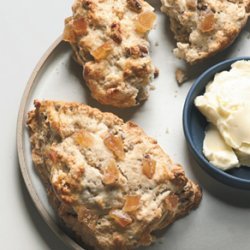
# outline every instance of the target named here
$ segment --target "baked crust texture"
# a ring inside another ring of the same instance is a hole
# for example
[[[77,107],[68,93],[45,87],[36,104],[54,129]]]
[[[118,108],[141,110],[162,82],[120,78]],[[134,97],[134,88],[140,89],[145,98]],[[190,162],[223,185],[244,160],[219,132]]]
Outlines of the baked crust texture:
[[[170,0],[161,0],[162,4],[161,10],[169,16],[170,20],[170,27],[173,32],[178,45],[174,50],[175,55],[191,64],[196,63],[215,54],[232,44],[248,20],[250,8],[250,0]]]
[[[181,216],[185,215],[192,209],[197,207],[201,199],[201,191],[199,187],[186,177],[181,166],[174,163],[160,147],[155,140],[147,136],[139,126],[130,121],[125,123],[118,117],[110,113],[103,113],[96,109],[82,104],[51,101],[37,101],[35,103],[35,110],[29,112],[27,121],[32,149],[32,159],[37,170],[46,186],[51,203],[64,223],[78,235],[87,244],[99,250],[133,249],[143,245],[150,245],[154,238],[152,234],[156,230],[164,228]]]
[[[70,43],[73,49],[76,61],[83,66],[83,76],[87,85],[89,88],[93,97],[100,103],[121,108],[136,106],[148,98],[148,89],[150,82],[154,79],[155,68],[149,55],[149,43],[147,39],[147,35],[149,31],[153,26],[153,22],[156,17],[151,6],[143,0],[113,0],[109,1],[97,0],[75,0],[72,9],[73,15],[65,20],[64,40]],[[147,22],[144,24],[146,12],[146,16]],[[138,20],[142,20],[141,24]]]

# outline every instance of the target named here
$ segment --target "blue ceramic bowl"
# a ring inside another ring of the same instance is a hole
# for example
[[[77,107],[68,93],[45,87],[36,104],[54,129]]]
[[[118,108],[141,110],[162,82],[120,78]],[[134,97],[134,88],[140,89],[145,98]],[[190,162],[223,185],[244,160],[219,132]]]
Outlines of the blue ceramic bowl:
[[[217,64],[206,71],[198,78],[192,86],[186,98],[183,111],[183,126],[184,132],[186,139],[188,145],[195,158],[199,164],[206,172],[219,181],[223,183],[237,188],[246,189],[250,189],[250,168],[243,166],[239,168],[235,168],[227,171],[223,171],[217,168],[208,161],[204,156],[202,152],[203,142],[205,134],[205,129],[207,125],[207,122],[205,118],[194,105],[194,101],[195,97],[204,93],[205,88],[209,81],[213,79],[214,75],[219,72],[230,69],[231,64],[239,60],[250,60],[250,57],[242,57],[238,58],[230,59]]]

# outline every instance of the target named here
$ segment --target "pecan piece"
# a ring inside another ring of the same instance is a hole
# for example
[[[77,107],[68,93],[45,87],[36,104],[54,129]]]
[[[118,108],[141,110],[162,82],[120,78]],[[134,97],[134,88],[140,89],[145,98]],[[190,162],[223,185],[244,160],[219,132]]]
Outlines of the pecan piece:
[[[125,51],[126,57],[130,57],[130,56],[134,58],[145,57],[148,53],[148,48],[146,46],[140,45],[136,45],[128,48],[125,48]]]
[[[127,0],[127,2],[128,8],[138,13],[140,13],[142,10],[142,4],[140,0]]]
[[[187,7],[191,10],[196,10],[197,2],[197,0],[188,0],[186,1]]]
[[[120,24],[118,23],[113,23],[111,26],[111,33],[110,37],[117,43],[120,44],[122,42],[122,38],[121,33]]]

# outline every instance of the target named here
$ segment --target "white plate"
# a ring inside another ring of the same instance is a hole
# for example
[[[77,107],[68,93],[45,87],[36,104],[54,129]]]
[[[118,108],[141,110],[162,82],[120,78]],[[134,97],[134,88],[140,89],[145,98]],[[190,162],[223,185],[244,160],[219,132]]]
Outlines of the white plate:
[[[70,47],[59,38],[44,55],[34,71],[26,87],[20,107],[17,132],[17,140],[18,152],[21,170],[28,190],[38,210],[44,219],[52,229],[67,244],[76,249],[84,249],[75,242],[72,236],[59,222],[48,202],[45,190],[32,164],[29,140],[25,122],[27,112],[33,108],[33,99],[49,99],[82,102],[105,111],[111,111],[126,120],[131,119],[139,124],[150,136],[155,137],[166,152],[177,162],[182,164],[188,176],[199,183],[203,188],[203,199],[199,208],[176,222],[166,230],[162,231],[158,236],[156,243],[146,249],[153,250],[188,250],[233,249],[249,250],[250,242],[250,192],[238,190],[222,185],[200,170],[189,156],[182,129],[182,109],[186,95],[192,82],[188,82],[181,87],[177,85],[174,77],[176,67],[184,65],[181,61],[175,58],[171,51],[174,45],[168,26],[167,18],[159,12],[159,6],[155,6],[158,13],[158,19],[156,27],[150,34],[151,52],[154,63],[160,70],[160,75],[153,83],[155,90],[150,92],[150,98],[141,106],[130,109],[121,110],[103,106],[91,98],[88,90],[83,83],[80,66],[73,61]],[[249,35],[247,26],[232,47],[206,63],[197,65],[188,69],[191,74],[195,77],[210,65],[226,58],[246,55],[250,55]]]

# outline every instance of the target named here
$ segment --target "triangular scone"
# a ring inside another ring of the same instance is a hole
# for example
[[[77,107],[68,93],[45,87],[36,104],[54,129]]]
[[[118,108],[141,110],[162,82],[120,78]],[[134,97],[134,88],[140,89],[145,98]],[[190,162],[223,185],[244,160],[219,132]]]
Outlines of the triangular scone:
[[[50,198],[65,224],[79,235],[83,241],[99,250],[133,249],[141,245],[149,245],[153,239],[151,232],[163,228],[174,222],[177,218],[186,214],[200,203],[201,195],[200,188],[186,177],[181,166],[174,164],[168,156],[160,147],[155,140],[147,136],[142,129],[132,122],[125,123],[118,117],[110,113],[103,113],[96,109],[82,104],[47,101],[35,101],[35,110],[29,112],[27,124],[29,129],[33,160],[35,165],[46,184]]]
[[[177,41],[177,48],[174,49],[174,54],[178,57],[183,59],[192,64],[211,56],[230,45],[238,35],[248,20],[250,7],[250,0],[162,0],[162,5],[161,10],[170,17],[170,26],[174,34]]]
[[[156,16],[153,11],[153,7],[143,0],[112,0],[108,1],[98,0],[75,0],[72,8],[73,12],[72,16],[65,20],[64,40],[70,43],[74,51],[77,62],[83,66],[83,76],[94,98],[101,103],[118,107],[131,107],[137,105],[147,99],[149,84],[157,73],[155,68],[149,55],[149,43],[147,39],[147,35],[149,31],[153,26]]]

